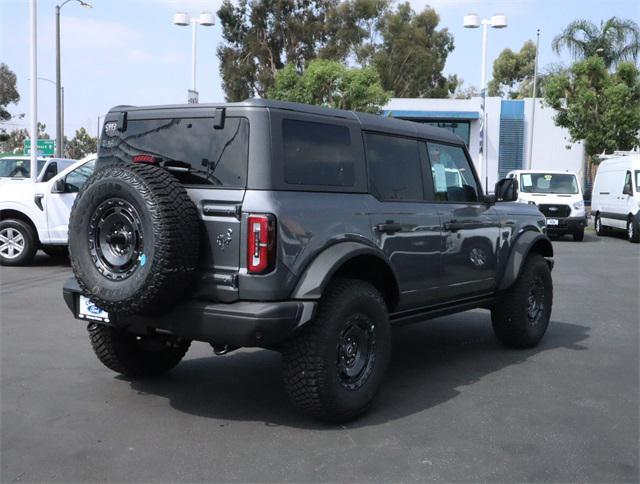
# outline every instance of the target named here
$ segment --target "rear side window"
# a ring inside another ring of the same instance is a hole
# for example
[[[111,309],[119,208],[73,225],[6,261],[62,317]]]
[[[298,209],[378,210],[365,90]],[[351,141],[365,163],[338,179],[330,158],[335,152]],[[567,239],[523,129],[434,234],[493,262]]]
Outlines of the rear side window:
[[[365,133],[366,155],[369,171],[370,190],[373,195],[382,200],[403,200],[412,201],[423,200],[423,184],[417,140],[394,136],[369,133]]]
[[[462,147],[429,142],[427,146],[436,200],[455,202],[477,202],[479,198],[479,190],[468,160]]]
[[[184,184],[199,185],[212,185],[225,188],[240,188],[246,186],[248,154],[249,123],[247,119],[227,117],[223,129],[215,129],[213,118],[189,118],[138,120],[128,120],[126,132],[107,133],[106,129],[102,136],[99,155],[100,161],[133,161],[135,156],[144,155],[151,158],[153,162],[165,167],[170,171]]]
[[[353,187],[355,182],[355,162],[349,127],[331,124],[288,119],[284,119],[282,123],[283,159],[284,176],[286,184],[295,185],[306,185],[344,187]]]

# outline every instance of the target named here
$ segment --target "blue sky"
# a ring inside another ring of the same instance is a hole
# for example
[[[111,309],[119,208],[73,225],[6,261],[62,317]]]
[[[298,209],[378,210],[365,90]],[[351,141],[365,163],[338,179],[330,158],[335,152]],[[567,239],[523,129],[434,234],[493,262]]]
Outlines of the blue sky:
[[[88,10],[71,1],[62,11],[62,82],[65,89],[65,133],[69,136],[82,125],[95,135],[98,116],[117,104],[158,104],[186,102],[187,89],[191,81],[191,28],[173,26],[172,21],[173,12],[184,11],[197,15],[201,11],[217,11],[220,0],[89,0],[95,8]],[[597,22],[612,16],[632,18],[640,22],[640,1],[633,0],[410,0],[414,9],[419,10],[429,3],[441,15],[441,26],[449,29],[454,35],[456,48],[449,58],[444,72],[457,74],[469,85],[480,85],[481,31],[462,28],[462,17],[471,11],[487,18],[496,13],[507,14],[509,28],[489,31],[489,73],[493,60],[503,48],[519,49],[525,40],[535,38],[536,28],[541,30],[540,65],[568,61],[568,57],[559,58],[551,50],[550,41],[569,22],[577,18],[585,18]],[[29,0],[0,0],[0,61],[8,64],[18,77],[18,88],[22,98],[18,106],[9,106],[12,113],[29,113]],[[198,87],[201,102],[215,102],[224,100],[215,50],[221,39],[220,27],[216,25],[198,30]],[[61,0],[38,0],[38,76],[55,80],[54,8]],[[47,130],[53,137],[55,129],[55,87],[47,82],[39,82],[38,118],[47,125]],[[9,128],[27,126],[29,116],[15,121]]]

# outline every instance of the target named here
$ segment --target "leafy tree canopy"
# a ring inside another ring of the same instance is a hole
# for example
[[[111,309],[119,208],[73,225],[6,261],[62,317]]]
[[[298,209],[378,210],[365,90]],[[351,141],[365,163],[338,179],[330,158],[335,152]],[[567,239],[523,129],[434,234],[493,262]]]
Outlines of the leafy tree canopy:
[[[64,156],[73,159],[80,159],[89,154],[97,152],[97,138],[91,136],[83,126],[80,129],[76,130],[74,138],[69,141],[65,140],[64,151]]]
[[[587,155],[592,156],[603,152],[610,153],[616,150],[630,150],[640,142],[638,135],[640,128],[640,73],[637,67],[631,63],[620,63],[616,72],[610,73],[603,58],[599,56],[593,56],[585,60],[577,62],[568,70],[549,77],[546,83],[544,97],[546,103],[558,111],[555,120],[556,125],[567,128],[573,141],[584,141]]]
[[[15,73],[4,63],[0,63],[0,121],[8,121],[13,117],[5,108],[10,104],[15,104],[19,102],[20,97],[16,87],[16,81],[17,79]]]
[[[593,56],[597,56],[602,58],[607,68],[614,67],[620,62],[631,61],[636,62],[640,51],[640,28],[634,20],[613,17],[605,21],[602,21],[599,26],[587,20],[581,19],[572,22],[552,41],[552,47],[557,54],[566,49],[574,59],[585,59]]]
[[[266,97],[275,84],[276,75],[285,65],[292,65],[299,74],[304,71],[311,60],[318,58],[366,67],[371,66],[377,70],[384,89],[394,91],[399,96],[414,96],[445,97],[456,89],[457,79],[453,76],[447,78],[442,75],[447,56],[453,49],[453,36],[445,29],[437,29],[439,18],[435,11],[428,7],[417,15],[406,2],[393,9],[389,0],[242,0],[237,4],[225,0],[218,13],[222,25],[224,42],[218,49],[223,86],[228,100],[235,101],[255,96]]]
[[[23,129],[15,129],[7,133],[2,143],[4,152],[18,153],[22,154],[23,150],[23,144],[24,140],[30,138],[30,134],[27,129],[21,128]],[[38,122],[38,139],[50,139],[49,135],[46,131],[46,125],[42,123]]]
[[[388,100],[391,94],[383,89],[377,72],[372,67],[356,68],[349,68],[339,62],[321,59],[317,59],[310,62],[306,70],[302,73],[297,72],[293,65],[287,65],[277,73],[274,87],[269,91],[269,97],[274,99],[291,101],[349,110],[377,113]]]
[[[488,95],[504,97],[506,95],[513,99],[532,96],[532,84],[535,66],[536,48],[534,41],[528,40],[523,45],[519,52],[515,52],[509,48],[503,50],[493,63],[493,74],[492,79],[488,84]]]

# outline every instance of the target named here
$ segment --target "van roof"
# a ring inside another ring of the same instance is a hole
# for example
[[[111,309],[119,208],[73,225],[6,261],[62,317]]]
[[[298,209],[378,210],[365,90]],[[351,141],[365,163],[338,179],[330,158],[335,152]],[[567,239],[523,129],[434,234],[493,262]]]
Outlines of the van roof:
[[[613,157],[602,160],[599,165],[599,170],[605,168],[615,168],[617,167],[638,170],[640,170],[640,154],[634,154],[632,155],[625,155],[617,157]]]
[[[139,106],[130,106],[126,105],[116,106],[110,109],[109,113],[115,113],[135,111],[148,111],[167,110],[169,116],[171,110],[196,110],[222,108],[260,108],[284,110],[330,117],[355,120],[361,125],[362,129],[376,131],[381,131],[409,136],[433,139],[458,144],[465,143],[461,138],[452,132],[444,129],[417,122],[398,119],[385,116],[330,108],[293,102],[264,99],[248,99],[240,102],[220,103],[185,104]]]

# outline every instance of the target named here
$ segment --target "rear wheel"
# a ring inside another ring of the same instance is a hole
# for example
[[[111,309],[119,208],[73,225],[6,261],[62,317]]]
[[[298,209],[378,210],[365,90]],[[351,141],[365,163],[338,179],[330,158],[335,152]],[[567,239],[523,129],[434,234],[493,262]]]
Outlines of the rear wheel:
[[[24,221],[16,219],[9,219],[0,221],[0,265],[9,266],[21,266],[29,264],[32,260],[37,250],[38,244],[37,236],[33,228]]]
[[[584,228],[582,228],[577,230],[572,233],[573,239],[575,241],[583,241],[584,237]]]
[[[518,348],[530,348],[536,346],[544,335],[548,326],[552,307],[553,293],[553,287],[550,269],[546,261],[541,255],[534,253],[528,256],[520,274],[513,286],[506,291],[492,310],[492,318],[493,328],[497,338],[506,346]]]
[[[184,341],[158,334],[141,336],[126,331],[122,329],[95,323],[89,323],[88,330],[91,344],[98,359],[108,368],[118,373],[132,377],[151,377],[160,375],[170,370],[180,362],[186,353],[190,345],[190,341]]]
[[[640,229],[638,221],[635,217],[629,216],[627,223],[627,236],[629,241],[635,243],[640,242]]]
[[[292,403],[303,413],[322,420],[334,422],[343,422],[351,420],[365,412],[370,406],[381,384],[389,362],[391,349],[389,324],[386,305],[379,292],[370,283],[351,279],[339,279],[328,287],[318,308],[317,317],[301,329],[299,333],[285,345],[283,353],[283,375],[285,388]]]

